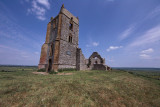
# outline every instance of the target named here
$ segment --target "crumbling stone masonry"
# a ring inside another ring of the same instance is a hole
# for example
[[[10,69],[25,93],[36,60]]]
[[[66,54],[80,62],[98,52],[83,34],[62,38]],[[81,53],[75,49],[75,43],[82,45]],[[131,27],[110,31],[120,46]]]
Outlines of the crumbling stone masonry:
[[[45,42],[42,46],[41,50],[41,54],[39,63],[38,68],[41,69],[46,69],[47,72],[53,70],[57,71],[58,69],[71,68],[78,70],[93,70],[91,69],[100,70],[107,70],[107,66],[103,64],[105,64],[105,59],[101,58],[101,56],[96,52],[93,53],[89,59],[85,59],[85,58],[80,48],[78,48],[79,27],[79,21],[78,17],[73,16],[69,11],[64,8],[64,6],[63,4],[59,13],[55,18],[51,17],[50,21],[47,26],[46,38]]]

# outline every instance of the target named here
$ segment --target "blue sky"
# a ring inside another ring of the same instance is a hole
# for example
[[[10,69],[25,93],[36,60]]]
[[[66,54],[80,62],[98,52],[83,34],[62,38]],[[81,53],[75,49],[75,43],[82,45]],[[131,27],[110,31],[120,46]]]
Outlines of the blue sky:
[[[27,65],[38,65],[40,56],[41,47],[45,40],[47,25],[49,21],[51,16],[55,17],[59,12],[61,5],[64,3],[65,8],[67,9],[76,16],[78,16],[80,21],[79,40],[79,46],[82,50],[87,59],[92,53],[92,52],[97,51],[100,55],[106,59],[106,64],[112,67],[160,67],[160,0],[1,0],[0,3],[0,64]]]

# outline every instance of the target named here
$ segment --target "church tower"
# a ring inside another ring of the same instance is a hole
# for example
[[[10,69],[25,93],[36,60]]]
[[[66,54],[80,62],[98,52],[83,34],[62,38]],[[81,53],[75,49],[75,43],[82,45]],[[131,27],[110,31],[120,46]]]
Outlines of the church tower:
[[[38,68],[41,69],[46,69],[46,71],[54,70],[56,71],[59,69],[69,68],[73,68],[76,69],[77,65],[77,53],[78,45],[79,27],[79,19],[71,14],[69,11],[64,8],[64,5],[62,5],[61,9],[58,15],[54,18],[52,17],[50,20],[50,21],[47,26],[46,38],[45,42],[42,46],[41,50],[41,54],[39,63]]]

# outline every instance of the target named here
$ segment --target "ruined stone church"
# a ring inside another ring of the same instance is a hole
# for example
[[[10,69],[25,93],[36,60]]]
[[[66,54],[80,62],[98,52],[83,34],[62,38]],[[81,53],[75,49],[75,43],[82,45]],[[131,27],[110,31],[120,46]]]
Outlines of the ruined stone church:
[[[47,26],[46,39],[41,49],[41,54],[39,63],[38,68],[40,69],[44,69],[48,72],[52,70],[58,71],[56,70],[60,69],[71,68],[78,70],[107,70],[107,66],[105,64],[105,59],[102,58],[97,52],[93,52],[93,54],[88,58],[90,59],[85,59],[84,54],[83,56],[82,50],[78,47],[79,33],[79,21],[78,17],[73,16],[68,10],[64,8],[64,6],[63,4],[59,13],[55,18],[51,17],[50,21]]]

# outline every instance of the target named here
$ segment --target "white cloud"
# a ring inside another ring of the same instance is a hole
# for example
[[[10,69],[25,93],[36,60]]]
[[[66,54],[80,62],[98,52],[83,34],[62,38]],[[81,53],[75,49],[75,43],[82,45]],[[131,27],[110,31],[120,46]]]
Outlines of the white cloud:
[[[140,57],[143,59],[152,59],[150,55],[148,55],[154,52],[155,51],[151,48],[144,50],[141,51]]]
[[[112,50],[117,50],[115,49],[123,48],[123,46],[110,46],[107,50],[108,52]]]
[[[27,10],[29,12],[27,13],[35,14],[38,19],[41,20],[45,20],[46,19],[45,15],[46,11],[46,7],[48,9],[50,9],[50,4],[48,0],[34,0],[31,2],[32,6],[32,7]]]
[[[86,45],[86,47],[96,47],[100,44],[97,42],[91,42],[91,43]]]
[[[160,25],[158,26],[157,26],[153,28],[152,28],[144,33],[143,35],[139,37],[129,45],[131,47],[136,46],[140,46],[148,44],[152,44],[160,41]]]
[[[140,54],[140,57],[143,59],[151,59],[150,55],[144,54]]]
[[[38,19],[43,21],[43,20],[47,19],[43,16],[37,16]]]
[[[98,46],[100,44],[97,42],[93,42],[92,45],[94,46]]]
[[[145,54],[154,52],[155,51],[151,48],[141,51],[141,53],[145,53]]]
[[[44,5],[48,10],[50,8],[50,4],[48,0],[37,0],[37,2],[42,5]]]
[[[128,37],[134,30],[135,26],[131,25],[133,26],[131,26],[123,32],[120,36],[120,40],[122,40]]]

